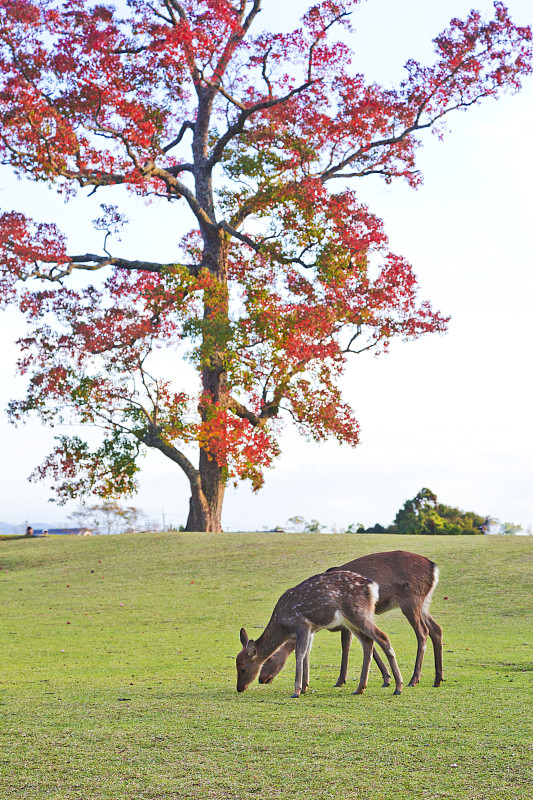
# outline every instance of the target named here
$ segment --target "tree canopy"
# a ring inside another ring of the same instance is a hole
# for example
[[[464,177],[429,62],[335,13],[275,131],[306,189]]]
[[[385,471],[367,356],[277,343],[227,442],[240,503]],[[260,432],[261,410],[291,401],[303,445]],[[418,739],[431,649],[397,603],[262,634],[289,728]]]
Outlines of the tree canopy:
[[[388,532],[403,534],[423,534],[427,535],[446,534],[483,534],[487,518],[469,511],[465,512],[457,508],[438,502],[437,497],[431,490],[424,488],[411,500],[407,500],[404,505],[396,515],[393,525],[388,528]]]
[[[77,192],[106,195],[94,226],[102,235],[101,253],[73,249],[58,225],[28,218],[20,208],[0,214],[0,288],[3,303],[17,303],[29,320],[19,370],[28,377],[28,395],[9,406],[13,421],[35,413],[47,424],[77,423],[102,429],[99,445],[79,436],[59,435],[56,449],[34,473],[51,481],[61,502],[93,493],[104,500],[134,493],[142,450],[155,447],[183,471],[192,491],[187,530],[220,530],[223,495],[229,481],[249,480],[256,491],[279,452],[279,431],[290,420],[308,437],[358,444],[359,428],[353,409],[342,399],[338,383],[350,355],[369,349],[384,352],[393,338],[408,339],[445,330],[447,319],[418,297],[417,281],[407,260],[390,250],[382,222],[360,201],[352,187],[369,176],[420,184],[416,153],[424,128],[442,134],[446,115],[518,87],[532,65],[531,29],[514,25],[502,2],[495,2],[492,20],[472,11],[465,20],[456,19],[434,40],[435,60],[429,67],[410,59],[396,89],[370,83],[353,69],[349,47],[333,38],[337,27],[347,27],[359,0],[325,0],[309,7],[299,28],[287,34],[263,31],[258,20],[262,0],[132,0],[118,6],[73,0],[0,0],[0,161],[20,177],[48,183],[68,199]],[[188,225],[172,263],[126,259],[117,250],[118,235],[127,222],[124,211],[108,197],[119,187],[146,201],[173,202],[180,225]],[[184,391],[178,374],[157,374],[157,354],[163,347],[185,352],[198,371],[198,393]],[[74,274],[88,276],[82,289]]]

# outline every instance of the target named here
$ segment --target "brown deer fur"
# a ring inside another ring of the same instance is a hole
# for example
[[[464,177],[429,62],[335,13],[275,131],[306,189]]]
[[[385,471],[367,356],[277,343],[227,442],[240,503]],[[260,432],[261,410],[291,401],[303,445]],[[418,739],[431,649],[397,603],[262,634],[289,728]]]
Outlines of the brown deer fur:
[[[378,643],[386,654],[395,679],[395,694],[400,694],[402,687],[402,679],[389,638],[374,624],[373,615],[378,597],[378,587],[375,582],[352,571],[337,569],[326,573],[313,576],[285,592],[278,601],[267,626],[257,641],[250,640],[243,627],[240,632],[240,639],[243,646],[236,659],[237,673],[237,691],[243,692],[258,675],[264,662],[283,646],[289,643],[296,656],[295,688],[292,697],[297,697],[306,691],[309,680],[309,655],[314,634],[321,629],[336,629],[345,628],[361,642],[364,655],[359,685],[355,693],[360,695],[366,686],[374,642]]]
[[[430,615],[428,609],[432,593],[438,582],[438,567],[424,556],[400,550],[371,554],[358,558],[331,570],[350,570],[366,576],[379,584],[379,596],[375,609],[377,615],[399,606],[416,633],[418,646],[414,670],[409,686],[415,686],[419,683],[428,634],[432,641],[435,663],[435,675],[434,686],[440,686],[443,677],[442,654],[442,629]],[[294,647],[294,642],[288,641],[262,666],[259,677],[259,683],[270,683],[281,670]],[[341,631],[342,653],[341,671],[336,686],[342,686],[346,681],[348,658],[352,637],[350,630],[346,628],[336,628]],[[374,647],[373,656],[384,678],[383,686],[390,685],[390,674]]]

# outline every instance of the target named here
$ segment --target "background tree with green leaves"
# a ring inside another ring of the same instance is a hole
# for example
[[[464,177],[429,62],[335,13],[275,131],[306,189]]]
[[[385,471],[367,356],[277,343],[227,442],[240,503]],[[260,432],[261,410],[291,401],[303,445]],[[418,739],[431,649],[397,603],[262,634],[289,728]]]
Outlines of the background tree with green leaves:
[[[392,525],[386,531],[390,533],[435,535],[440,534],[481,534],[485,532],[484,527],[487,518],[471,512],[465,512],[457,508],[438,502],[437,497],[431,490],[424,488],[411,500],[407,500],[402,508],[398,512]]]

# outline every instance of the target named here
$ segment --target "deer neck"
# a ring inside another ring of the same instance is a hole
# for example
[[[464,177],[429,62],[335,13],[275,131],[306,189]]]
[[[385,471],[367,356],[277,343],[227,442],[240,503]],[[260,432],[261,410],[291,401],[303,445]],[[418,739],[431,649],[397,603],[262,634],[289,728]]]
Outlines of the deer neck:
[[[259,638],[256,640],[257,654],[260,659],[265,660],[271,656],[275,652],[286,642],[291,638],[290,634],[285,630],[275,621],[272,618],[269,623]]]

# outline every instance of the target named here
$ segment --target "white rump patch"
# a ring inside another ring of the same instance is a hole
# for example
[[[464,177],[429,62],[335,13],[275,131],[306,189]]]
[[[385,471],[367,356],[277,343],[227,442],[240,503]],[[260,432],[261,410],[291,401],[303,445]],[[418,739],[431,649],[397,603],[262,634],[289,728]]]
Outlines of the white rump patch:
[[[368,585],[371,596],[374,602],[374,606],[376,605],[379,599],[379,585],[378,583],[374,581],[370,581]]]
[[[422,611],[424,614],[428,612],[430,603],[432,598],[432,595],[439,581],[439,569],[435,565],[434,573],[434,577],[433,584],[427,596],[426,597],[422,607]]]

